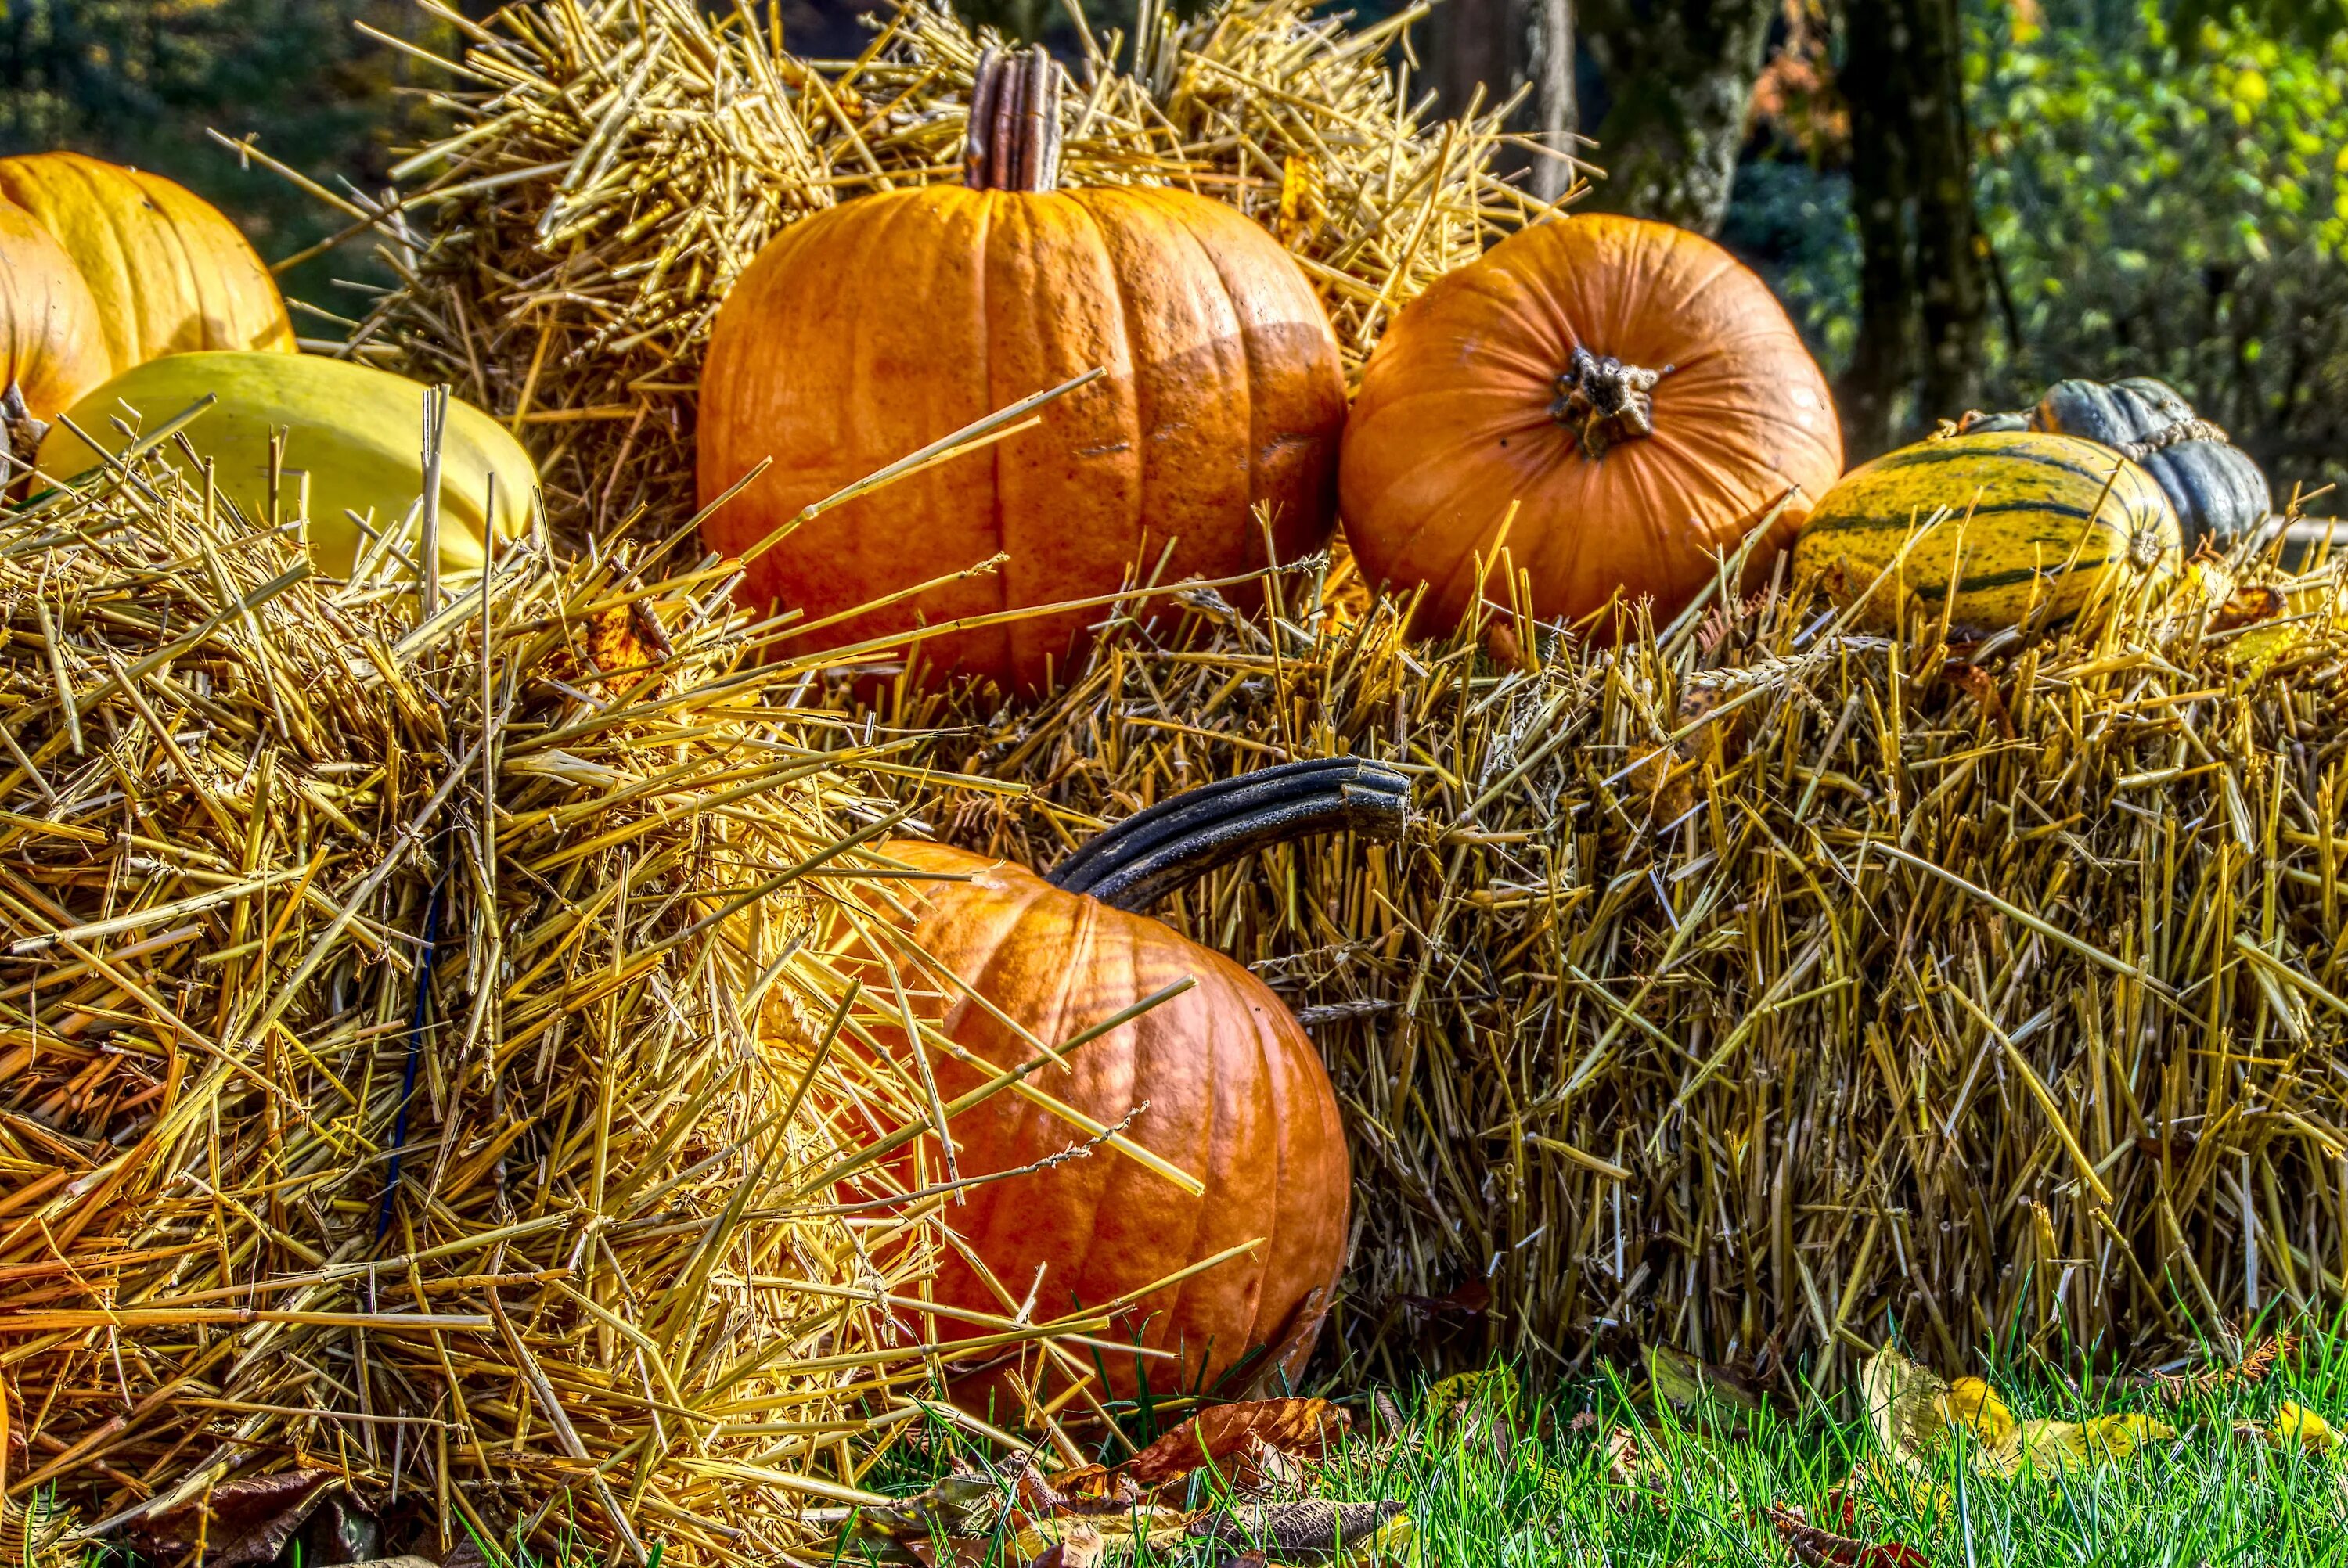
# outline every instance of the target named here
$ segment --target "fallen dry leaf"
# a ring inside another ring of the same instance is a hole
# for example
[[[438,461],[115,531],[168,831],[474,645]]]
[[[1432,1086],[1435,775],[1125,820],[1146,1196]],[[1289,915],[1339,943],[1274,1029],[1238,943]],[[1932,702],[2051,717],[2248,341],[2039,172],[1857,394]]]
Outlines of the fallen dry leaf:
[[[1643,1347],[1651,1389],[1657,1398],[1685,1412],[1711,1403],[1746,1414],[1758,1412],[1770,1403],[1766,1389],[1751,1378],[1731,1368],[1706,1362],[1681,1349],[1667,1346]]]
[[[1862,1388],[1879,1439],[1889,1457],[1911,1470],[1927,1472],[1952,1441],[1964,1440],[1972,1468],[1984,1474],[2011,1475],[2025,1470],[2055,1474],[2067,1474],[2097,1463],[2125,1460],[2147,1443],[2175,1437],[2174,1430],[2149,1416],[2124,1412],[2079,1423],[2045,1419],[2018,1420],[2003,1399],[1981,1378],[1966,1378],[1950,1383],[1888,1348],[1871,1359],[1862,1372]]]
[[[2278,1449],[2295,1447],[2310,1456],[2321,1456],[2333,1451],[2348,1438],[2322,1416],[2291,1401],[2281,1405],[2272,1421],[2261,1432],[2267,1442]]]
[[[1775,1505],[1768,1510],[1769,1520],[1792,1556],[1807,1565],[1833,1565],[1837,1568],[1931,1568],[1931,1559],[1918,1548],[1897,1542],[1870,1543],[1811,1525],[1797,1509]]]
[[[2000,1397],[1982,1378],[1967,1377],[1953,1380],[1940,1397],[1940,1406],[1948,1425],[1969,1433],[1984,1450],[2002,1450],[2012,1440],[2017,1424],[2014,1416]]]
[[[1145,1490],[1158,1488],[1209,1465],[1220,1470],[1255,1441],[1293,1459],[1317,1460],[1347,1431],[1351,1418],[1339,1408],[1322,1399],[1287,1398],[1210,1407],[1158,1440],[1120,1467],[1121,1472]]]
[[[2277,618],[2283,613],[2287,604],[2281,590],[2270,585],[2237,586],[2219,608],[2210,623],[2209,630],[2212,634],[2231,630]]]
[[[273,1562],[322,1500],[328,1487],[342,1484],[338,1473],[322,1470],[296,1470],[218,1484],[179,1506],[142,1520],[132,1536],[146,1554],[160,1557],[192,1553],[202,1540],[205,1561],[215,1568],[237,1568]]]
[[[1071,1524],[1059,1538],[1033,1559],[1031,1568],[1099,1568],[1107,1554],[1106,1543],[1099,1532],[1086,1525]]]
[[[1827,1495],[1839,1506],[1843,1528],[1852,1527],[1859,1519],[1898,1516],[1932,1525],[1954,1510],[1954,1499],[1949,1488],[1933,1475],[1914,1471],[1886,1456],[1876,1456],[1857,1465],[1848,1478]]]
[[[1200,1517],[1189,1525],[1190,1536],[1263,1551],[1269,1557],[1281,1562],[1320,1561],[1334,1556],[1349,1556],[1404,1513],[1403,1503],[1390,1500],[1374,1502],[1309,1501],[1218,1509]]]
[[[1014,1562],[1039,1568],[1055,1550],[1066,1550],[1063,1568],[1092,1568],[1102,1563],[1134,1562],[1173,1551],[1188,1539],[1191,1516],[1178,1510],[1151,1507],[1135,1511],[1122,1517],[1061,1518],[1026,1522],[1012,1533],[1007,1543],[1009,1557]]]
[[[2267,1338],[2232,1365],[2213,1365],[2197,1373],[2152,1377],[2151,1387],[2164,1400],[2173,1405],[2197,1396],[2220,1394],[2263,1383],[2280,1364],[2294,1355],[2301,1342],[2298,1335],[2286,1331]],[[2149,1153],[2157,1159],[2163,1155],[2157,1143]],[[2189,1146],[2178,1153],[2189,1153]]]

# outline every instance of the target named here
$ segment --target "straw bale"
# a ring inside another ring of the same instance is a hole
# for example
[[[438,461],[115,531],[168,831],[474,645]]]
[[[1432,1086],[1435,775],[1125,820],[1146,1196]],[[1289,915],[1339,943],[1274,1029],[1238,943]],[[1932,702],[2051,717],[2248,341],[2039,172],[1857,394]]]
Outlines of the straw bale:
[[[404,198],[338,201],[362,230],[373,224],[400,282],[368,312],[352,344],[513,421],[541,457],[558,529],[598,530],[643,508],[658,528],[691,507],[693,401],[700,354],[716,308],[741,269],[780,226],[868,190],[960,179],[971,75],[991,32],[973,33],[948,8],[905,3],[854,62],[806,62],[785,52],[768,11],[742,5],[712,17],[684,0],[520,4],[464,29],[468,46],[436,100],[457,118],[455,131],[396,166],[396,178],[423,182]],[[1550,208],[1492,172],[1509,103],[1481,104],[1459,122],[1437,122],[1388,56],[1424,5],[1355,32],[1298,0],[1220,0],[1189,21],[1145,2],[1132,36],[1089,34],[1064,105],[1063,183],[1170,182],[1228,200],[1265,222],[1297,256],[1329,309],[1350,371],[1356,371],[1392,311],[1493,239]]]
[[[2348,788],[2348,617],[2337,563],[2292,579],[2246,556],[2238,593],[2222,572],[2087,626],[1952,649],[1929,620],[1898,641],[1849,632],[1805,592],[1704,605],[1614,644],[1533,625],[1510,606],[1505,553],[1478,620],[1447,642],[1406,642],[1405,603],[1365,595],[1341,558],[1299,567],[1270,626],[1194,589],[1152,623],[1118,619],[1064,695],[1034,708],[924,700],[880,714],[954,770],[1030,785],[1026,795],[916,796],[953,838],[1045,864],[1094,828],[1183,787],[1296,756],[1371,755],[1414,775],[1419,823],[1403,846],[1321,841],[1221,873],[1163,911],[1198,938],[1238,955],[1290,999],[1325,1053],[1350,1119],[1358,1217],[1336,1335],[1344,1374],[1406,1378],[1419,1358],[1469,1364],[1496,1350],[1560,1368],[1640,1339],[1829,1379],[1853,1349],[1899,1332],[1952,1366],[1988,1345],[2095,1346],[2119,1356],[2226,1332],[2258,1310],[2336,1309],[2348,1267],[2348,927],[2341,918]]]
[[[479,575],[417,590],[399,564],[429,524],[413,510],[347,584],[314,577],[294,518],[245,519],[150,455],[0,518],[0,1386],[21,1450],[5,1478],[17,1503],[57,1491],[36,1547],[68,1556],[98,1542],[177,1557],[221,1500],[305,1499],[332,1481],[430,1550],[466,1537],[578,1542],[611,1560],[770,1561],[862,1491],[863,1467],[922,1413],[934,1370],[912,1303],[931,1266],[945,1188],[922,1153],[855,1169],[875,1135],[930,1127],[936,1099],[916,1061],[885,1047],[912,993],[850,983],[835,957],[888,950],[886,835],[905,816],[877,788],[904,743],[816,738],[785,699],[816,667],[759,660],[761,633],[731,610],[731,570],[710,560],[675,574],[626,550],[560,559],[538,532]],[[1012,1342],[1058,1330],[1000,1324]]]

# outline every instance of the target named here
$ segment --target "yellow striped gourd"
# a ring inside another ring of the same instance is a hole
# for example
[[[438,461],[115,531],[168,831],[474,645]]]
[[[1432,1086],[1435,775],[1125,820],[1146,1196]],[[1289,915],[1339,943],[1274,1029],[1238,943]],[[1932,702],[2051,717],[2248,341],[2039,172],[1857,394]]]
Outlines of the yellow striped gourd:
[[[1851,624],[1875,630],[1896,629],[1904,604],[1972,635],[2023,624],[2051,624],[2176,569],[2182,549],[2179,522],[2157,483],[2138,466],[2092,442],[2057,435],[2000,431],[1937,438],[1895,451],[1851,471],[1823,497],[1797,537],[1795,569],[1810,572],[1838,605],[1865,598]]]

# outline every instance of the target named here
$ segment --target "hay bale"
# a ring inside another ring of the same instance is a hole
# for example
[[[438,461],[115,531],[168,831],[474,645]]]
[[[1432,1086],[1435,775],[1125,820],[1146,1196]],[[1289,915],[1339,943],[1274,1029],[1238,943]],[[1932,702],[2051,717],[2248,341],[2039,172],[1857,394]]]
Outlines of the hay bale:
[[[1029,785],[1026,795],[914,797],[962,842],[1046,865],[1089,829],[1186,786],[1295,756],[1378,757],[1415,775],[1421,824],[1400,849],[1324,839],[1221,874],[1163,911],[1197,938],[1237,954],[1292,1000],[1323,1048],[1351,1119],[1359,1225],[1336,1317],[1348,1372],[1406,1377],[1416,1355],[1471,1363],[1496,1349],[1554,1367],[1581,1364],[1614,1333],[1828,1378],[1846,1349],[1900,1332],[1953,1366],[1989,1344],[2096,1345],[2119,1355],[2208,1336],[2262,1308],[2331,1309],[2348,1274],[2348,935],[2341,917],[2348,788],[2348,618],[2338,562],[2290,579],[2246,556],[2227,574],[2196,569],[2196,588],[2046,636],[1952,649],[1923,620],[1900,641],[1849,633],[1783,582],[1753,603],[1707,604],[1614,646],[1533,627],[1507,604],[1505,559],[1479,621],[1442,644],[1404,641],[1405,608],[1309,562],[1268,626],[1192,590],[1181,616],[1116,626],[1062,697],[1032,709],[926,702],[885,715],[906,728],[940,727],[932,754],[954,769]]]
[[[425,182],[396,206],[328,197],[387,236],[382,251],[401,282],[370,311],[352,343],[514,422],[540,457],[557,528],[597,531],[642,509],[660,525],[688,512],[694,490],[692,395],[710,321],[732,280],[780,226],[870,190],[960,179],[971,77],[989,33],[973,35],[952,12],[907,0],[855,62],[813,63],[791,56],[747,5],[716,19],[680,0],[636,5],[521,4],[465,31],[468,46],[442,97],[459,127],[394,170]],[[1352,372],[1392,312],[1486,242],[1550,208],[1491,172],[1512,101],[1481,106],[1461,121],[1434,124],[1385,57],[1416,11],[1354,33],[1298,0],[1221,0],[1191,20],[1145,5],[1133,38],[1086,36],[1079,82],[1064,105],[1066,183],[1173,182],[1228,200],[1266,222],[1299,259],[1327,306]]]
[[[196,479],[146,456],[0,519],[0,1384],[25,1455],[5,1478],[20,1501],[54,1486],[60,1512],[29,1526],[52,1551],[124,1542],[167,1557],[257,1512],[248,1546],[334,1485],[439,1553],[468,1532],[642,1563],[652,1540],[694,1562],[766,1558],[800,1547],[821,1512],[855,1501],[872,1451],[919,1423],[933,1370],[915,1308],[948,1187],[905,1198],[926,1164],[855,1167],[876,1133],[931,1126],[936,1099],[917,1062],[873,1047],[908,999],[845,981],[834,956],[885,949],[891,866],[873,845],[902,816],[875,788],[902,743],[815,743],[782,695],[814,668],[762,662],[718,565],[663,576],[655,558],[556,559],[540,534],[421,608],[396,558],[419,549],[417,517],[386,536],[381,572],[345,585],[314,576],[297,530],[239,518]],[[1004,1341],[1045,1338],[1053,1326],[1004,1325]]]

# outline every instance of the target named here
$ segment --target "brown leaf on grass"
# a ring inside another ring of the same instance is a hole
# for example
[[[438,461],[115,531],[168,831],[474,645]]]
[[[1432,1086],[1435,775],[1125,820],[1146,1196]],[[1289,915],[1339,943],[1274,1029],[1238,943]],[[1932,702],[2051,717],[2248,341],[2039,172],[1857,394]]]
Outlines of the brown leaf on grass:
[[[1107,1544],[1100,1532],[1087,1525],[1072,1524],[1050,1545],[1031,1560],[1031,1568],[1098,1568],[1107,1554]]]
[[[337,1472],[306,1468],[221,1483],[179,1505],[141,1521],[132,1538],[149,1557],[174,1557],[194,1552],[201,1542],[205,1562],[213,1568],[240,1568],[273,1561],[323,1499],[328,1488],[342,1481]]]
[[[1066,1516],[1088,1516],[1128,1513],[1143,1501],[1143,1491],[1129,1478],[1097,1463],[1051,1475],[1044,1484],[1051,1495],[1042,1507],[1029,1507],[1030,1513],[1056,1513]]]
[[[2214,1365],[2198,1372],[2170,1376],[2155,1375],[2150,1381],[2155,1393],[2172,1406],[2197,1396],[2218,1395],[2263,1383],[2281,1362],[2288,1360],[2299,1348],[2300,1336],[2285,1331],[2266,1339],[2232,1365]]]
[[[1244,1451],[1251,1439],[1294,1459],[1318,1459],[1345,1433],[1351,1420],[1345,1412],[1323,1399],[1286,1398],[1210,1407],[1157,1440],[1122,1465],[1120,1471],[1143,1489],[1153,1489],[1182,1478],[1205,1465],[1222,1469],[1227,1461]]]
[[[889,1557],[925,1549],[935,1535],[975,1539],[990,1535],[1000,1514],[1004,1494],[1001,1483],[991,1476],[958,1473],[942,1479],[925,1492],[890,1505],[859,1508],[843,1528],[838,1542],[842,1549],[870,1548]]]
[[[1380,1534],[1392,1522],[1404,1516],[1404,1504],[1391,1500],[1371,1502],[1337,1502],[1315,1500],[1215,1510],[1200,1517],[1189,1525],[1190,1536],[1242,1545],[1260,1541],[1267,1543],[1268,1553],[1284,1562],[1316,1561],[1347,1553]]]
[[[1794,1559],[1813,1568],[1931,1568],[1931,1558],[1918,1548],[1897,1542],[1871,1543],[1811,1525],[1797,1508],[1773,1506],[1767,1511],[1770,1521]]]

